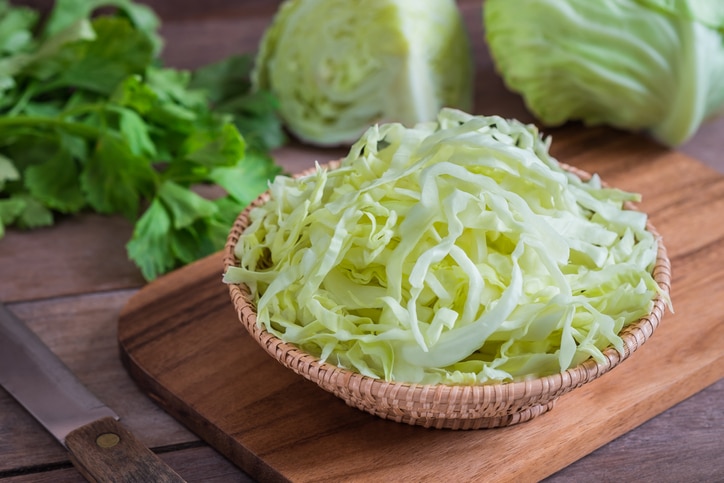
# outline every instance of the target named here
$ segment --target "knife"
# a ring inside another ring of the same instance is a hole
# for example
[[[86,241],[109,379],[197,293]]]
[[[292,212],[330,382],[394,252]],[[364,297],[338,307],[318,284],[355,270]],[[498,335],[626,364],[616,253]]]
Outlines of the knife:
[[[121,425],[118,415],[93,395],[43,342],[15,315],[0,302],[0,384],[42,424],[69,452],[70,460],[85,478],[92,482],[183,482],[184,480],[151,451],[136,439],[131,432]]]

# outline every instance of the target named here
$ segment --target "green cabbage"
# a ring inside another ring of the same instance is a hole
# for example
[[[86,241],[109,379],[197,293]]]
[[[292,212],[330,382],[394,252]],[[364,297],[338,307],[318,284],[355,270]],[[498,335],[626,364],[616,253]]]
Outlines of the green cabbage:
[[[424,123],[409,129],[395,123],[370,127],[336,169],[317,168],[313,174],[297,178],[278,176],[270,186],[270,201],[250,211],[250,223],[235,247],[240,266],[227,269],[224,282],[247,284],[256,305],[258,321],[266,330],[333,364],[377,378],[418,383],[461,383],[506,381],[559,372],[591,356],[602,361],[602,348],[611,345],[622,351],[621,328],[647,314],[659,289],[651,274],[657,254],[657,239],[646,227],[646,214],[623,207],[625,202],[638,200],[638,195],[602,186],[596,175],[586,182],[560,167],[548,154],[549,140],[544,141],[534,127],[496,117],[472,116],[457,110],[443,108],[436,123]]]
[[[521,93],[529,109],[545,125],[558,125],[569,120],[580,120],[589,125],[604,124],[635,131],[647,131],[664,145],[677,146],[690,139],[704,121],[721,113],[724,108],[724,2],[716,0],[489,0],[484,3],[483,15],[486,37],[496,67],[511,90]]]
[[[273,92],[280,102],[280,114],[290,131],[303,141],[319,145],[352,144],[373,123],[394,121],[409,125],[433,120],[442,106],[468,109],[472,102],[472,60],[468,36],[454,0],[289,0],[282,4],[273,21],[264,34],[257,56],[254,86]]]

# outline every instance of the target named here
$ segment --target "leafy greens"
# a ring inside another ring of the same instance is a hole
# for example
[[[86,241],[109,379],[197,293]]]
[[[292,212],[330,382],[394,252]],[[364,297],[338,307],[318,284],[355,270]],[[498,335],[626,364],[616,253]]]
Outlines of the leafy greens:
[[[483,15],[487,41],[496,66],[508,86],[521,94],[530,109],[544,125],[558,125],[569,120],[580,120],[587,124],[606,124],[623,129],[648,131],[656,139],[668,146],[680,145],[691,138],[703,122],[724,112],[724,3],[719,0],[491,0],[484,3]]]
[[[409,129],[397,123],[372,126],[335,170],[318,167],[314,173],[297,179],[280,175],[270,186],[270,200],[250,212],[251,221],[235,247],[240,266],[228,268],[224,281],[247,284],[256,306],[257,322],[270,332],[331,363],[374,377],[413,383],[461,384],[506,381],[558,372],[591,357],[601,360],[603,348],[610,345],[622,351],[619,330],[647,313],[659,288],[651,274],[657,255],[657,239],[646,227],[646,214],[624,207],[625,202],[638,200],[638,195],[602,186],[597,175],[586,181],[561,168],[548,153],[548,145],[534,127],[496,117],[472,116],[457,110],[443,109],[436,123],[424,123]]]
[[[12,7],[6,0],[0,0],[0,237],[7,226],[33,228],[52,224],[57,214],[74,214],[88,209],[105,214],[119,213],[136,223],[126,250],[148,280],[221,248],[232,220],[244,206],[267,187],[267,182],[280,172],[267,152],[285,141],[276,113],[277,103],[267,91],[250,92],[251,59],[247,56],[233,57],[193,72],[162,67],[159,55],[163,43],[157,32],[158,20],[149,7],[126,0],[57,0],[47,20],[41,24],[39,13],[28,7]],[[193,189],[198,185],[211,183],[227,189],[219,198],[207,199]],[[98,7],[115,7],[110,14],[93,15]]]
[[[452,0],[385,0],[370,2],[343,0],[287,0],[280,7],[272,23],[265,32],[257,55],[254,82],[258,88],[271,90],[280,100],[280,114],[290,131],[305,142],[318,145],[350,145],[373,123],[397,121],[410,126],[422,121],[432,121],[443,106],[465,109],[471,107],[473,66],[468,36],[456,3]]]

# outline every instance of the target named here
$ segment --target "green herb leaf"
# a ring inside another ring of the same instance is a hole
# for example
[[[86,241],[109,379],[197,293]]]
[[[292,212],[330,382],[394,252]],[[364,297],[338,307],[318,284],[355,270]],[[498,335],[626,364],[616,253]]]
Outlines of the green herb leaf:
[[[135,225],[132,237],[126,247],[129,258],[135,261],[145,278],[151,280],[173,268],[176,264],[169,241],[169,232],[172,228],[170,216],[159,199],[154,199],[148,208],[138,220]]]
[[[102,7],[117,7],[131,22],[136,30],[146,33],[154,47],[154,54],[159,54],[162,44],[162,39],[157,35],[157,30],[160,25],[157,15],[146,5],[128,0],[56,0],[54,8],[45,27],[45,35],[52,35],[64,29],[80,20],[88,19],[94,11]]]
[[[122,108],[117,110],[120,116],[119,126],[120,130],[132,153],[137,156],[148,156],[152,158],[157,155],[155,145],[150,136],[149,127],[138,113],[132,110]]]
[[[153,57],[153,46],[146,34],[136,30],[126,19],[111,17],[101,17],[92,21],[92,28],[95,33],[93,41],[74,42],[66,45],[54,57],[43,59],[42,64],[36,64],[34,71],[39,78],[49,80],[51,86],[55,88],[66,87],[83,88],[109,96],[127,76],[134,74],[142,74]]]
[[[101,213],[120,213],[130,219],[135,219],[138,213],[140,201],[143,195],[150,192],[155,175],[148,163],[142,158],[134,155],[128,146],[115,136],[103,135],[98,141],[94,150],[81,176],[81,183],[91,205],[95,210]]]
[[[45,162],[28,167],[25,173],[25,184],[30,194],[49,208],[62,212],[71,213],[79,211],[86,203],[84,194],[81,190],[78,167],[74,160],[70,151],[66,149],[60,149],[51,155]]]
[[[17,180],[21,177],[18,171],[15,167],[12,161],[6,157],[0,154],[0,190],[2,189],[6,181],[12,181]]]
[[[178,229],[188,227],[195,221],[200,218],[211,217],[217,212],[216,207],[211,201],[204,198],[190,190],[170,181],[165,181],[161,186],[159,190],[158,195],[171,215],[174,228]]]
[[[52,212],[38,200],[28,196],[21,196],[17,198],[23,201],[23,208],[18,215],[15,222],[20,228],[29,229],[52,225],[54,218]]]
[[[210,167],[234,165],[244,156],[245,144],[244,140],[237,129],[231,124],[222,124],[219,129],[205,131],[201,130],[194,133],[186,140],[183,147],[186,152],[185,158],[202,165]]]
[[[276,98],[265,90],[252,90],[251,77],[254,59],[249,55],[236,55],[201,68],[194,72],[190,87],[203,90],[207,93],[216,111],[231,114],[238,129],[244,136],[250,149],[265,152],[283,145],[287,140],[277,112],[279,107]]]
[[[19,198],[14,197],[7,199],[0,199],[0,236],[3,236],[5,232],[5,227],[13,224],[19,215],[25,208],[25,202]]]
[[[15,54],[27,49],[32,45],[33,39],[32,31],[40,16],[37,12],[29,8],[17,7],[11,8],[6,0],[0,1],[0,56],[8,54]]]
[[[275,100],[265,93],[251,94],[249,58],[224,62],[198,73],[163,67],[158,55],[162,39],[157,35],[158,20],[150,8],[129,0],[57,0],[44,28],[33,37],[39,15],[32,9],[10,6],[7,0],[0,0],[0,237],[8,226],[27,228],[52,224],[54,212],[73,213],[88,208],[103,214],[120,214],[137,223],[126,251],[148,280],[221,248],[235,216],[266,187],[269,180],[280,171],[267,151],[282,141]],[[213,201],[199,195],[193,187],[207,183],[219,183],[228,193]],[[253,142],[253,152],[247,152],[246,131]]]
[[[21,53],[3,60],[2,70],[11,75],[15,74],[23,69],[27,68],[25,74],[42,80],[48,78],[59,70],[58,61],[64,57],[71,57],[72,53],[63,52],[67,47],[83,41],[93,41],[97,37],[89,20],[80,20],[65,29],[44,40],[34,52]]]
[[[212,170],[209,176],[209,180],[222,187],[243,206],[254,200],[258,194],[266,190],[269,182],[277,175],[281,173],[281,168],[275,164],[271,158],[254,152],[250,152],[234,167],[218,167]]]

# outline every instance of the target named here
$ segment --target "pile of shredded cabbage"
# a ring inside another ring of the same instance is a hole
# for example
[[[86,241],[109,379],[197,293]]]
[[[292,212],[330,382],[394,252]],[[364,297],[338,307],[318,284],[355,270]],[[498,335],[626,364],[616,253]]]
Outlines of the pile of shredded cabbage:
[[[270,187],[270,200],[251,212],[251,222],[235,246],[240,265],[227,270],[225,282],[247,284],[256,304],[258,323],[271,333],[328,362],[376,378],[414,383],[470,384],[511,381],[560,372],[590,357],[601,360],[601,349],[610,345],[622,351],[621,328],[647,314],[659,289],[651,274],[657,255],[657,240],[646,228],[646,214],[622,207],[625,201],[637,201],[638,195],[603,187],[597,175],[585,182],[563,169],[548,155],[549,140],[543,140],[534,127],[498,117],[473,116],[457,110],[443,109],[437,121],[408,128],[396,123],[371,127],[352,148],[337,170],[318,167],[313,174],[299,178],[277,177]]]

